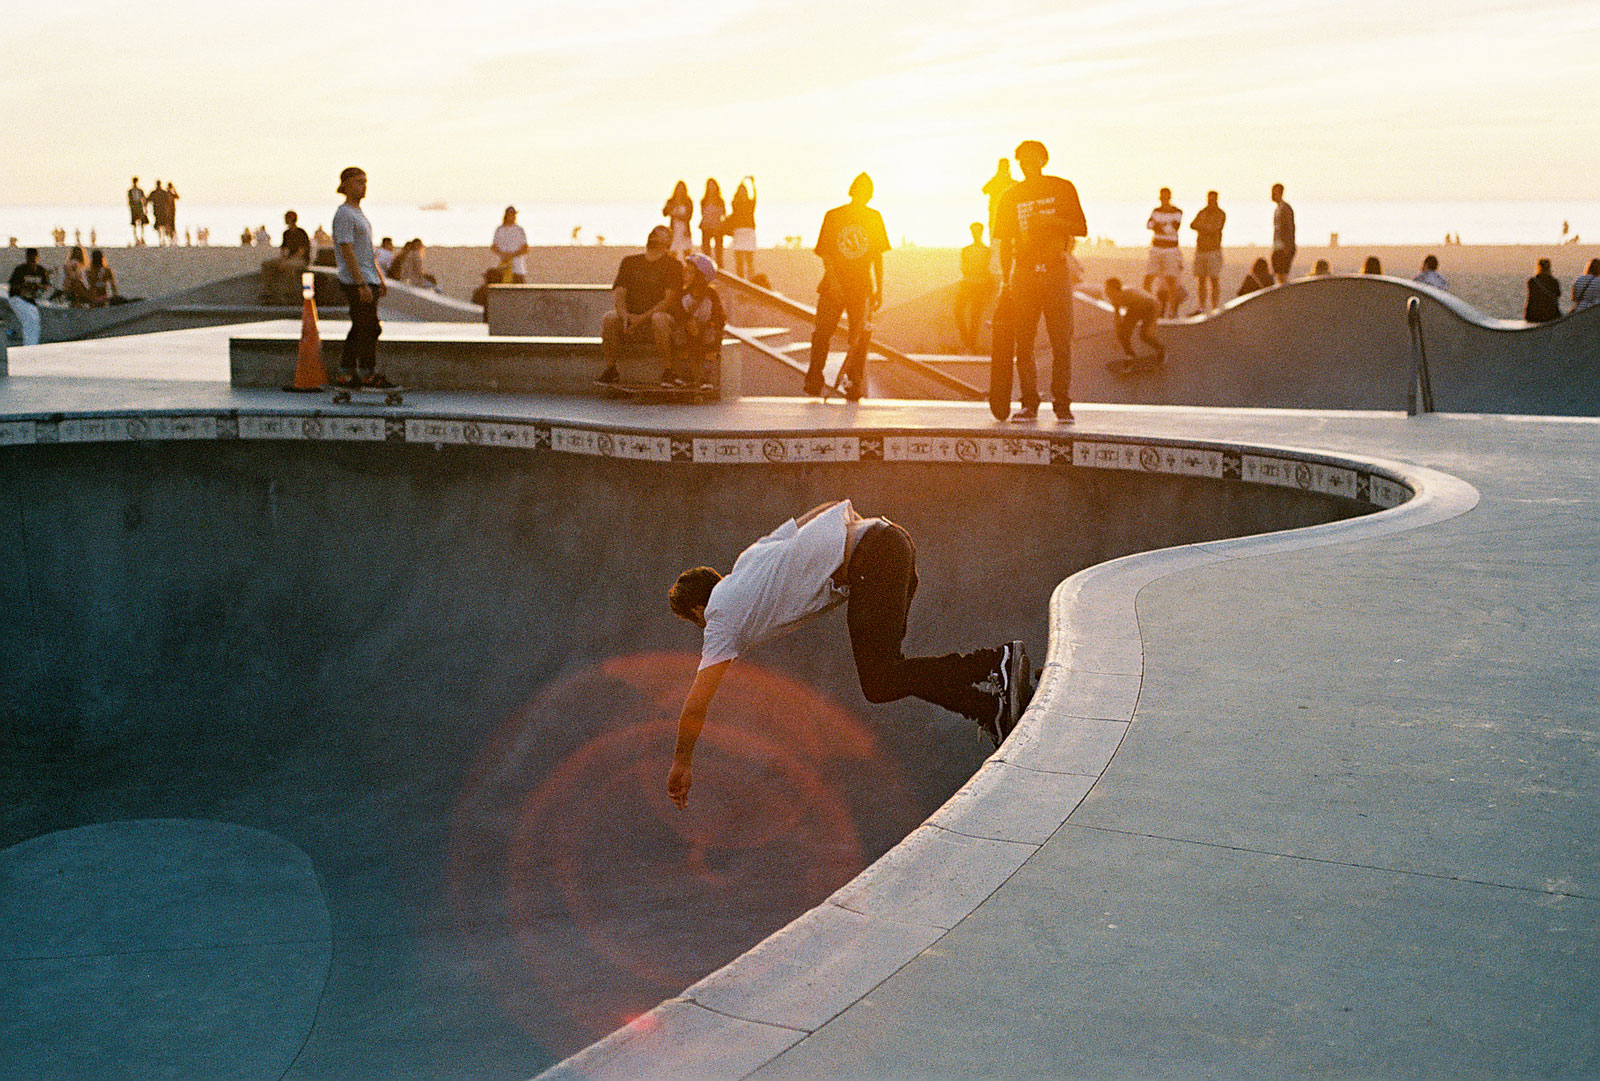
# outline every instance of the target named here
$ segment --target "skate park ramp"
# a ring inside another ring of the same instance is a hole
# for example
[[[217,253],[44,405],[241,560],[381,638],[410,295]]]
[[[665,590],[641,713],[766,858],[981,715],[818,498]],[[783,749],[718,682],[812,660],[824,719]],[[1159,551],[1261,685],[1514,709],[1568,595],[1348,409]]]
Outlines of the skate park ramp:
[[[1329,276],[1306,278],[1228,301],[1218,313],[1161,321],[1157,332],[1167,348],[1164,366],[1120,377],[1106,366],[1123,358],[1109,305],[1089,290],[1074,294],[1073,400],[1099,403],[1254,408],[1380,410],[1405,410],[1416,360],[1407,315],[1408,299],[1419,300],[1422,336],[1437,412],[1600,417],[1600,305],[1542,324],[1488,317],[1453,294],[1404,279],[1384,276]],[[941,340],[918,330],[948,322],[946,298],[941,293],[880,317],[883,333],[914,353]],[[922,361],[970,383],[987,386],[987,360],[920,356]],[[1042,373],[1049,373],[1050,347],[1041,325],[1035,340],[1035,357]]]
[[[920,581],[907,649],[934,653],[1025,637],[1042,658],[1049,592],[1077,569],[1136,551],[1336,520],[1371,508],[1295,488],[1132,471],[901,462],[713,466],[419,443],[237,440],[0,447],[0,638],[7,661],[0,702],[8,738],[0,744],[0,930],[8,1043],[0,1078],[138,1076],[527,1078],[675,993],[816,904],[916,826],[968,778],[988,753],[971,724],[915,701],[868,707],[856,686],[842,615],[829,616],[733,667],[702,741],[689,811],[676,812],[663,795],[677,711],[695,668],[698,632],[666,614],[664,592],[679,569],[702,562],[725,568],[745,545],[790,515],[840,495],[903,523],[917,539]]]

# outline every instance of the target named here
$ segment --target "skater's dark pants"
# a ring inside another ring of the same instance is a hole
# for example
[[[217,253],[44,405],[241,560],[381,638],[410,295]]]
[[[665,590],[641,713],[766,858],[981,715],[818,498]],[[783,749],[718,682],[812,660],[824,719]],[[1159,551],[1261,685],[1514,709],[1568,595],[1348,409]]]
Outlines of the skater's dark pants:
[[[348,302],[351,326],[343,347],[340,367],[346,372],[374,373],[376,366],[376,344],[381,333],[381,327],[378,316],[377,287],[369,287],[370,301],[364,302],[359,298],[360,286],[341,282],[341,287]]]
[[[1012,290],[1016,361],[1021,382],[1022,405],[1030,407],[1038,405],[1037,389],[1030,400],[1029,385],[1034,379],[1034,339],[1042,315],[1053,355],[1051,394],[1054,405],[1063,408],[1069,407],[1071,400],[1071,347],[1073,331],[1072,291],[1068,267],[1064,259],[1037,266],[1018,265],[1013,275]]]
[[[964,654],[907,658],[902,653],[908,610],[917,587],[914,543],[901,527],[888,522],[869,528],[859,539],[848,566],[849,593],[847,623],[860,684],[866,699],[877,704],[914,696],[974,720],[993,710],[993,699],[972,685],[986,678],[998,663],[999,652],[991,648]]]
[[[807,388],[820,388],[831,340],[842,315],[847,317],[849,345],[841,376],[850,380],[860,389],[864,381],[864,368],[870,333],[867,325],[870,294],[846,295],[835,289],[819,292],[814,332],[811,343],[809,368],[806,377]]]
[[[1131,342],[1134,331],[1138,331],[1140,339],[1151,347],[1158,354],[1164,353],[1164,347],[1153,331],[1157,316],[1152,312],[1126,311],[1117,316],[1116,330],[1119,342],[1130,357],[1136,355]]]

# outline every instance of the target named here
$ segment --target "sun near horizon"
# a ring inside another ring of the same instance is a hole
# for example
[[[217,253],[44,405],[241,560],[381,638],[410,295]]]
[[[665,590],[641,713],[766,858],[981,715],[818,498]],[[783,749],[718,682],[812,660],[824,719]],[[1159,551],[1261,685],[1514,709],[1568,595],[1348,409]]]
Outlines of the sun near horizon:
[[[1187,193],[1215,188],[1256,199],[1276,179],[1305,199],[1552,199],[1593,197],[1600,133],[1581,59],[1600,53],[1600,5],[1556,0],[1514,6],[1485,0],[1399,5],[1359,0],[1336,6],[1225,1],[1139,4],[1003,0],[984,8],[941,0],[867,4],[837,0],[729,0],[712,8],[665,8],[632,0],[543,0],[526,8],[468,0],[442,7],[407,0],[382,7],[289,0],[222,7],[191,0],[161,0],[136,6],[94,0],[65,7],[26,6],[6,16],[14,60],[2,78],[13,145],[28,149],[0,179],[0,204],[115,202],[131,175],[173,177],[196,203],[326,199],[341,164],[362,162],[390,201],[494,201],[516,192],[553,200],[660,200],[676,179],[758,177],[767,200],[841,201],[851,176],[864,169],[876,178],[879,205],[968,198],[1022,137],[1051,145],[1051,171],[1073,178],[1086,200],[1141,200],[1162,184]]]

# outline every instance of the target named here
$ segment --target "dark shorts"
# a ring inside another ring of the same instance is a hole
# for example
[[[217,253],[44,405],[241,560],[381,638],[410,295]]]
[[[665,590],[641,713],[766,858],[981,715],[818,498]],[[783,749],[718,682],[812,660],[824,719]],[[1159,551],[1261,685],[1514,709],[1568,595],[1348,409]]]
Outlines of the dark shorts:
[[[1295,248],[1276,249],[1271,253],[1270,264],[1274,274],[1285,276],[1289,274],[1296,252]]]

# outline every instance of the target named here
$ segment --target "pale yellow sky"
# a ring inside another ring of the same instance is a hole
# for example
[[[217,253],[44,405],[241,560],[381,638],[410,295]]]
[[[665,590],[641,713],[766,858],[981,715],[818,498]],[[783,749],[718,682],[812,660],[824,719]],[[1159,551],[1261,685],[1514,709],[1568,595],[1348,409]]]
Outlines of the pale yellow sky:
[[[433,1],[255,0],[66,0],[10,5],[3,21],[9,61],[0,77],[8,166],[0,175],[0,203],[115,203],[130,176],[175,178],[194,203],[327,199],[339,166],[356,161],[375,177],[375,199],[496,201],[507,189],[557,200],[659,200],[674,178],[759,176],[764,199],[833,201],[860,169],[873,173],[881,196],[966,197],[1021,138],[1042,138],[1052,149],[1051,171],[1073,178],[1088,200],[1144,199],[1157,186],[1256,192],[1279,179],[1304,198],[1525,199],[1594,198],[1600,166],[1600,110],[1593,106],[1600,49],[1600,3],[1584,0],[1269,3],[1214,0],[1107,2],[924,0],[734,0],[678,5],[625,0]]]

